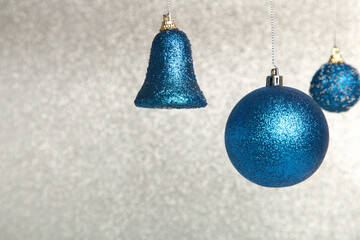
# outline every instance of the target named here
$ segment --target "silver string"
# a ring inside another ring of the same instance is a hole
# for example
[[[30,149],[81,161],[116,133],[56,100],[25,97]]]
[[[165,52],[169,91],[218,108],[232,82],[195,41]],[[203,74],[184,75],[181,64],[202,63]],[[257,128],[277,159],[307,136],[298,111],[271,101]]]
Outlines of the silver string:
[[[169,15],[171,12],[171,5],[170,0],[167,0],[168,10]]]
[[[272,48],[272,52],[271,56],[272,60],[272,63],[275,68],[277,68],[275,64],[275,54],[274,33],[274,17],[273,4],[273,0],[270,0],[270,14],[271,30],[271,36]]]
[[[335,14],[334,25],[334,47],[337,47],[337,0],[334,0],[334,5],[335,11],[334,9]]]

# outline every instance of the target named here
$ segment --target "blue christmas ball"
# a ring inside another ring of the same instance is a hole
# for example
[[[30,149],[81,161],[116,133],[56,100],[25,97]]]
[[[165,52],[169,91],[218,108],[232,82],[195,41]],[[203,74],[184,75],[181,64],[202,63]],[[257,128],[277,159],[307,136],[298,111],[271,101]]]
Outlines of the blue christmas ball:
[[[311,82],[310,93],[314,100],[324,109],[331,112],[343,112],[348,110],[359,100],[360,94],[360,85],[359,74],[357,70],[351,66],[345,63],[328,63],[321,66],[314,76]]]
[[[239,101],[232,111],[228,119],[225,132],[225,142],[228,155],[232,163],[239,173],[252,182],[267,187],[287,187],[302,182],[313,174],[320,166],[325,156],[329,141],[329,135],[327,122],[321,109],[309,96],[300,91],[293,88],[282,86],[268,86],[253,91]]]

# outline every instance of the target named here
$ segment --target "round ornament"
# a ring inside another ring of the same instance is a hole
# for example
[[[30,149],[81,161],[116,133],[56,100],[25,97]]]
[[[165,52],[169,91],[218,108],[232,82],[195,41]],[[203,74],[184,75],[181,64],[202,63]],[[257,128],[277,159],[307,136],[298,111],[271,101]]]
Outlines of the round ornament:
[[[325,156],[329,141],[329,135],[327,122],[321,109],[309,96],[302,92],[293,88],[282,86],[282,77],[278,75],[278,70],[273,68],[272,75],[267,78],[267,86],[251,92],[239,101],[232,111],[228,119],[225,132],[225,142],[228,155],[232,163],[239,173],[252,182],[265,187],[284,187],[294,185],[303,181],[312,175],[320,166]]]
[[[310,89],[310,93],[313,99],[324,109],[331,112],[342,112],[347,111],[358,102],[360,95],[360,80],[358,71],[350,65],[346,64],[341,56],[338,48],[332,48],[332,55],[329,62],[321,66],[312,79]]]

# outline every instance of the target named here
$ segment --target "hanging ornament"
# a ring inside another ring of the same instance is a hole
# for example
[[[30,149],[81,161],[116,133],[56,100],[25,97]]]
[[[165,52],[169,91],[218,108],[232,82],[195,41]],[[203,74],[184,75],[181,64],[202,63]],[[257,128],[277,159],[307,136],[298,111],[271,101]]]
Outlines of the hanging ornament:
[[[260,88],[250,93],[240,100],[231,112],[226,125],[225,134],[225,142],[228,155],[232,163],[239,173],[252,182],[267,187],[286,187],[302,182],[313,174],[320,166],[325,156],[329,140],[328,126],[324,115],[319,106],[306,94],[293,88],[283,86],[283,79],[274,63],[273,4],[271,0],[272,52],[272,62],[274,66],[266,82],[266,87]]]
[[[328,63],[324,64],[316,73],[311,82],[310,93],[314,100],[324,109],[331,112],[343,112],[348,110],[359,101],[360,94],[360,83],[359,74],[357,70],[351,66],[345,63],[340,53],[339,49],[335,47],[332,50],[332,55]]]
[[[183,31],[179,30],[171,16],[170,7],[170,1],[168,1],[168,14],[164,15],[164,19],[159,33],[155,37],[152,44],[150,58],[145,81],[135,100],[136,107],[153,108],[199,108],[204,107],[208,104],[197,82],[193,67],[193,62],[190,42],[186,35]]]
[[[337,43],[337,1],[334,0],[335,15],[334,20],[334,47],[330,59],[327,63],[322,65],[320,69],[315,74],[311,82],[310,93],[314,100],[324,109],[331,112],[343,112],[349,110],[352,106],[356,104],[360,96],[360,85],[359,74],[357,70],[351,66],[345,63],[343,58],[340,53],[340,50],[336,47]]]

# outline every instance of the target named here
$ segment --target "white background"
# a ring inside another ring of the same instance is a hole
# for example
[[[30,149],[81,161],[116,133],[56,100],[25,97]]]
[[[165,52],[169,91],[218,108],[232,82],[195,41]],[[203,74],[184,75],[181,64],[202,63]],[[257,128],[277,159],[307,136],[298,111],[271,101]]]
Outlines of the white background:
[[[264,85],[271,68],[271,55],[269,1],[201,0],[174,1],[173,15],[177,24],[188,36],[191,42],[197,79],[209,103],[208,108],[197,110],[151,110],[136,108],[133,101],[145,78],[152,40],[160,27],[162,16],[166,11],[166,1],[116,0],[28,0],[24,1],[0,0],[0,240],[43,239],[152,239],[156,240],[179,239],[318,239],[360,239],[360,163],[359,159],[360,135],[360,104],[344,114],[326,113],[331,137],[329,149],[323,164],[310,179],[293,187],[281,189],[264,188],[248,182],[233,168],[226,154],[224,143],[224,130],[227,117],[234,106],[245,94]],[[276,62],[287,86],[295,87],[307,93],[312,76],[320,66],[328,60],[333,42],[334,10],[327,0],[317,1],[303,0],[297,1],[275,0]],[[347,0],[338,2],[338,26],[339,46],[347,63],[360,68],[359,20],[360,1]]]

